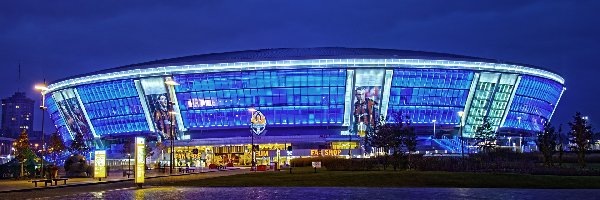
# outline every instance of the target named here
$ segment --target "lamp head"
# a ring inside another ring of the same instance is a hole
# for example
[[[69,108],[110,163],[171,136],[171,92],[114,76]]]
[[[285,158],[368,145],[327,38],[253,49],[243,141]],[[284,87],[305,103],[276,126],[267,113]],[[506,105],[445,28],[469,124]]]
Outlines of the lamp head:
[[[33,87],[37,90],[42,92],[47,91],[50,89],[45,85],[47,84],[37,84]]]

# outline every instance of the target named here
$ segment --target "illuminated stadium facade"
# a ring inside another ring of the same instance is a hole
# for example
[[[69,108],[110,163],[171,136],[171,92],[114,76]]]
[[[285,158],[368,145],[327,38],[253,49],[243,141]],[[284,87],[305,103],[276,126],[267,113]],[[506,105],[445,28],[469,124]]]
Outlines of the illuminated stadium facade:
[[[361,130],[368,129],[378,116],[399,113],[410,118],[419,136],[421,147],[427,150],[461,151],[455,147],[461,121],[465,138],[472,137],[475,129],[487,118],[495,129],[507,136],[529,134],[540,130],[545,122],[550,120],[565,89],[563,78],[551,72],[530,66],[480,58],[447,54],[383,49],[347,48],[307,48],[303,49],[271,49],[209,54],[161,60],[115,68],[63,79],[50,84],[46,99],[50,115],[63,137],[69,140],[78,132],[95,141],[96,148],[112,149],[111,140],[143,134],[159,141],[169,138],[170,133],[175,133],[178,158],[189,158],[207,159],[211,156],[221,155],[242,164],[241,154],[247,153],[252,139],[269,158],[278,153],[282,156],[311,156],[314,149],[344,150],[329,152],[334,155],[360,155],[359,142]],[[252,114],[259,111],[266,117],[265,132],[251,138],[250,122]],[[200,149],[191,156],[189,149]],[[293,152],[286,152],[288,146],[293,146]],[[465,113],[461,118],[458,114],[461,110]],[[526,144],[516,144],[522,148]]]

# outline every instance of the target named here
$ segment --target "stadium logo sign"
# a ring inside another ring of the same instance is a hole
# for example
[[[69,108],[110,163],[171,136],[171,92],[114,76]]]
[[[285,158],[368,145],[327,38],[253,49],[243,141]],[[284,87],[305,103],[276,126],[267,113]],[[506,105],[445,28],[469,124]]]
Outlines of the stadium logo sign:
[[[265,129],[266,125],[266,118],[261,112],[257,110],[252,114],[251,121],[251,129],[256,135],[260,135]]]

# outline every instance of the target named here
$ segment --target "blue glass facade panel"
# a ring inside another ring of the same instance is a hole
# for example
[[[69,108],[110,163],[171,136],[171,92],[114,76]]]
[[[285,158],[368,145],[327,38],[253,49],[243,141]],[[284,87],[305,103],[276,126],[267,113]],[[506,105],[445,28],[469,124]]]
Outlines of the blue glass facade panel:
[[[521,79],[520,83],[503,127],[508,127],[536,131],[540,131],[543,127],[543,123],[546,122],[552,113],[561,94],[563,87],[557,82],[551,80],[525,75]]]
[[[139,97],[133,80],[121,80],[89,85],[84,85],[77,88],[78,92],[85,107],[88,115],[97,135],[101,136],[112,133],[120,133],[144,131],[148,131],[149,129]]]
[[[63,138],[66,142],[66,140],[70,140],[72,139],[70,134],[67,128],[66,124],[64,120],[61,116],[57,107],[56,103],[52,97],[52,94],[47,94],[45,100],[46,100],[45,104],[47,108],[47,111],[50,117],[50,118],[54,123],[59,133]]]
[[[208,74],[199,74],[179,75],[174,78],[181,84],[175,88],[185,128],[192,129],[202,127],[248,127],[250,116],[248,108],[253,107],[260,110],[267,118],[268,124],[272,126],[291,124],[297,125],[342,124],[343,120],[345,84],[346,80],[346,71],[342,69],[308,69],[304,70],[282,70],[214,73]]]
[[[395,69],[393,75],[388,112],[388,115],[392,113],[400,113],[405,116],[409,116],[413,123],[431,123],[435,119],[437,124],[456,124],[460,123],[460,118],[457,114],[458,111],[462,111],[466,103],[474,73],[469,71],[459,70],[425,69]]]

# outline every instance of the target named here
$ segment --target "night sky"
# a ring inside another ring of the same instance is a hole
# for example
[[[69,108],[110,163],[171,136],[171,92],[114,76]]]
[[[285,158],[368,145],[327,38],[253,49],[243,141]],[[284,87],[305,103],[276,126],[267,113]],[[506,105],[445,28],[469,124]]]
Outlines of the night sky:
[[[518,0],[494,1],[326,1],[196,1],[192,2],[164,1],[116,1],[80,1],[0,1],[0,98],[8,97],[18,90],[26,91],[30,97],[38,100],[40,95],[33,90],[33,85],[45,79],[51,81],[69,76],[125,65],[160,59],[207,53],[269,48],[320,47],[330,46],[403,49],[449,53],[490,58],[534,65],[557,73],[565,78],[567,89],[552,120],[553,124],[565,124],[577,110],[590,117],[592,124],[600,114],[599,64],[600,54],[600,1],[579,0],[575,1],[547,0],[534,1]],[[40,129],[41,117],[36,114],[35,130]],[[22,79],[19,83],[17,74],[19,62],[22,67]]]

